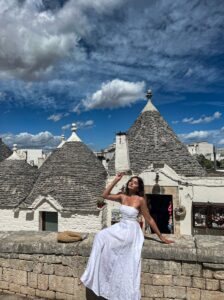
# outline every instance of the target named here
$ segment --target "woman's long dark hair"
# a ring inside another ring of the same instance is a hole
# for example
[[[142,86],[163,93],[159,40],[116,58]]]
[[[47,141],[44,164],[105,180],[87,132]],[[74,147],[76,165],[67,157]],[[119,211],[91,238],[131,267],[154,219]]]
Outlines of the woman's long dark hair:
[[[138,181],[139,186],[138,188],[138,192],[136,194],[139,196],[143,197],[145,196],[144,187],[144,183],[141,177],[135,176],[134,176],[130,178],[127,183],[125,189],[125,194],[128,195],[129,195],[129,190],[128,186],[130,181],[134,178],[136,178]]]

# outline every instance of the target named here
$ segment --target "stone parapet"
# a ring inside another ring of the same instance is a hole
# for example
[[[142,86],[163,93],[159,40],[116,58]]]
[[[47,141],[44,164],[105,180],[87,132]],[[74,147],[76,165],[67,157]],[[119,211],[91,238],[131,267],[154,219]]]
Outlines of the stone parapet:
[[[0,246],[0,292],[6,293],[8,292],[27,296],[28,298],[90,300],[95,299],[90,291],[78,285],[78,279],[84,271],[91,249],[94,236],[91,233],[85,241],[68,244],[57,243],[56,238],[56,233],[20,232],[1,232],[0,237],[1,241]],[[155,235],[149,235],[145,240],[142,252],[142,263],[141,288],[142,300],[176,299],[203,300],[220,300],[224,299],[224,237],[204,236],[198,236],[194,237],[190,236],[172,237],[175,242],[174,244],[166,245],[160,242]]]

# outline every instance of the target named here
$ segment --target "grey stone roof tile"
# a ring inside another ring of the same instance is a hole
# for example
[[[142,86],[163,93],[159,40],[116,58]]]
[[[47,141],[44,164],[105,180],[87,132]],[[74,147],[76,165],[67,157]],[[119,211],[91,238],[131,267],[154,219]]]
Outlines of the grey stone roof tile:
[[[34,183],[38,175],[38,170],[30,165],[24,161],[20,160],[5,160],[0,163],[0,207],[14,207],[16,206],[25,199],[31,190]]]
[[[30,194],[24,202],[24,203],[28,208],[38,196],[45,196],[50,195],[60,203],[63,208],[72,207],[75,209],[89,209],[90,211],[96,209],[97,200],[101,197],[105,185],[107,173],[101,162],[99,160],[89,148],[83,142],[67,142],[60,148],[58,148],[49,156],[40,169],[40,174]]]
[[[2,161],[7,158],[12,154],[12,152],[8,146],[3,142],[1,138],[0,139],[0,161]]]
[[[145,170],[151,163],[165,163],[180,175],[191,176],[205,176],[206,172],[200,165],[196,159],[188,152],[187,148],[179,139],[163,118],[158,111],[146,111],[141,113],[133,125],[132,125],[127,134],[129,147],[129,153],[131,169],[135,174],[138,174]],[[109,164],[109,172],[111,175],[115,173],[114,157]]]

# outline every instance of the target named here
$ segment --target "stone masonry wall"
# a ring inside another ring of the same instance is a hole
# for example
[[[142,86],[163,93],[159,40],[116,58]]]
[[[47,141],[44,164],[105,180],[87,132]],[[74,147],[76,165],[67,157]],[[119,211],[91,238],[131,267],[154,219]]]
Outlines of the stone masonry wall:
[[[0,292],[8,293],[8,292],[26,296],[30,298],[55,299],[93,300],[102,298],[97,298],[82,286],[78,286],[78,279],[84,271],[91,249],[94,236],[91,233],[85,241],[69,244],[57,243],[56,238],[56,233],[51,233],[9,232],[0,234]],[[194,238],[190,236],[174,237],[175,244],[167,245],[160,243],[154,235],[146,237],[142,253],[142,263],[141,286],[142,300],[161,300],[176,299],[199,300],[224,300],[224,237],[204,236],[199,236]]]

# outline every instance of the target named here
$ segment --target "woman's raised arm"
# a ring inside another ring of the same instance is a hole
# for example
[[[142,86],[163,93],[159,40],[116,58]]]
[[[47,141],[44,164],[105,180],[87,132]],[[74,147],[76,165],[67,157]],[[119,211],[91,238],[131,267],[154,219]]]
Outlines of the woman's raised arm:
[[[112,182],[112,183],[109,184],[104,191],[102,195],[103,198],[106,199],[116,201],[121,201],[122,199],[122,194],[111,194],[111,192],[115,185],[120,181],[124,174],[122,173],[118,173]]]

